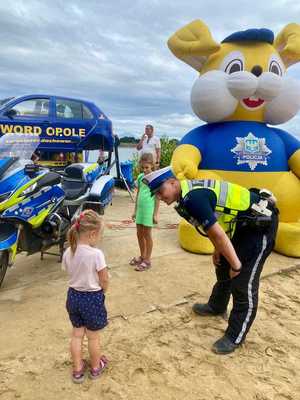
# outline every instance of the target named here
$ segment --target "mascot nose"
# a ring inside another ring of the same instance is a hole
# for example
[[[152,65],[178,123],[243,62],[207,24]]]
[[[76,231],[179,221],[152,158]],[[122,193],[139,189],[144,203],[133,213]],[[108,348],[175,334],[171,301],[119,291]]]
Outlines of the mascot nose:
[[[254,65],[251,71],[252,75],[253,74],[257,77],[258,77],[262,74],[263,70],[261,66],[258,65]]]

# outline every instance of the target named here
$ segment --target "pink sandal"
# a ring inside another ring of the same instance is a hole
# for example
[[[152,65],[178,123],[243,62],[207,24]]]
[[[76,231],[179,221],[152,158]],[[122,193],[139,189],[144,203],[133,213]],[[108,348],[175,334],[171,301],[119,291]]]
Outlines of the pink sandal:
[[[82,368],[78,371],[73,370],[72,373],[72,379],[73,383],[79,384],[83,383],[83,382],[85,378],[86,363],[83,359],[82,364]]]
[[[134,266],[139,265],[143,260],[141,256],[137,257],[139,258],[134,257],[130,260],[129,265]]]
[[[108,365],[108,360],[104,355],[100,357],[99,363],[99,367],[95,368],[91,368],[90,371],[90,376],[89,374],[90,379],[94,380],[100,378],[101,375],[104,369],[106,369]]]
[[[135,271],[139,271],[140,272],[145,271],[151,268],[151,262],[144,260],[140,263],[140,264],[136,266]]]

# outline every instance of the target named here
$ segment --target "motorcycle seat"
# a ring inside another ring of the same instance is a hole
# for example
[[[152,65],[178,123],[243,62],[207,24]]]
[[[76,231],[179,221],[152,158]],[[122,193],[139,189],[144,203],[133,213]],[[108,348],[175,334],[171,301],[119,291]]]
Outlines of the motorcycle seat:
[[[86,193],[89,186],[89,184],[81,180],[75,179],[70,179],[64,178],[62,181],[62,187],[65,193],[66,199],[68,200],[72,200],[76,199],[80,197]]]
[[[72,179],[80,181],[85,181],[84,172],[83,173],[84,167],[82,164],[72,164],[64,169],[64,176],[68,179]]]

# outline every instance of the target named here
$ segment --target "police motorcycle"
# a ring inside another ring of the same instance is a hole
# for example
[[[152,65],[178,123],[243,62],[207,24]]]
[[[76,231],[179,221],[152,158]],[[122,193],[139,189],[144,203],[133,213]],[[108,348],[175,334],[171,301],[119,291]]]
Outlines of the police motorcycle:
[[[0,138],[0,287],[9,266],[13,266],[17,252],[26,251],[28,255],[41,252],[41,257],[52,245],[58,245],[62,256],[67,231],[74,217],[86,208],[91,208],[102,214],[105,206],[111,202],[114,183],[113,178],[103,174],[102,166],[97,163],[91,164],[75,164],[68,166],[62,174],[41,167],[31,162],[31,157],[39,144],[39,138],[33,135],[15,134],[6,134]]]
[[[63,244],[70,222],[58,213],[66,196],[60,185],[61,179],[60,175],[47,169],[42,169],[31,161],[32,155],[39,144],[38,136],[29,135],[7,134],[0,138],[0,286],[4,278],[8,266],[12,266],[17,253],[21,251],[26,251],[28,255],[34,254],[55,244]]]
[[[114,188],[114,179],[107,174],[105,166],[100,163],[76,163],[68,166],[63,170],[62,177],[61,186],[65,193],[65,199],[62,208],[62,212],[69,218],[73,218],[78,216],[80,212],[87,208],[92,209],[102,215],[106,206],[112,202],[112,196]]]

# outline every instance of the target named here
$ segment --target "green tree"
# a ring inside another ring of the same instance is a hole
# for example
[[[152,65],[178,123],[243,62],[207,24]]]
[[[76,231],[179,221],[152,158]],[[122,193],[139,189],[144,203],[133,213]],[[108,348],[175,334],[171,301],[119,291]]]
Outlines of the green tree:
[[[121,138],[120,139],[120,143],[133,144],[135,144],[139,142],[139,140],[134,138],[135,137],[125,136]]]
[[[161,139],[161,158],[160,167],[162,168],[170,165],[171,159],[174,151],[177,146],[179,140],[175,139],[171,139],[164,135]]]

